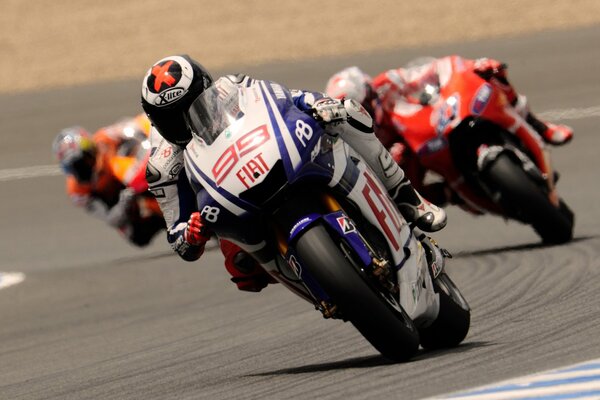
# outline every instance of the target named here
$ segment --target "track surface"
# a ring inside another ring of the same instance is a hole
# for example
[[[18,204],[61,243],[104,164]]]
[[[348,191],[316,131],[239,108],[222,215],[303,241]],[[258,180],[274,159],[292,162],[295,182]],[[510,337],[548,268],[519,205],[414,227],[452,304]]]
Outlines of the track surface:
[[[388,364],[347,324],[323,320],[315,310],[278,285],[257,294],[238,292],[228,280],[218,251],[209,251],[200,263],[184,263],[171,254],[161,237],[145,251],[131,248],[112,231],[71,206],[63,193],[63,178],[55,176],[2,182],[0,271],[26,273],[25,282],[0,291],[0,399],[130,399],[385,398],[415,399],[441,394],[599,357],[600,230],[598,131],[599,116],[564,121],[576,128],[575,142],[553,152],[555,164],[562,173],[558,189],[577,214],[576,239],[569,245],[542,248],[530,228],[491,217],[474,218],[452,207],[448,227],[434,237],[456,255],[449,269],[473,307],[472,329],[464,345],[451,351],[420,353],[410,364]],[[330,73],[353,62],[373,73],[402,63],[420,54],[441,55],[456,53],[471,57],[490,56],[509,62],[513,84],[529,97],[535,111],[600,106],[598,28],[449,46],[268,66],[245,71],[257,77],[273,79],[292,87],[321,89]],[[0,169],[51,164],[50,141],[60,128],[77,123],[92,129],[138,111],[138,82],[121,82],[116,84],[2,97],[0,101]]]

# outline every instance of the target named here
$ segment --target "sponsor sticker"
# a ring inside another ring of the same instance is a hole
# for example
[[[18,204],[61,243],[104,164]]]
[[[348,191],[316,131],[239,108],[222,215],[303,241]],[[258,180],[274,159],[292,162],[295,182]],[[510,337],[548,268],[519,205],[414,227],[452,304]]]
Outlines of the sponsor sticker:
[[[183,96],[187,91],[181,88],[177,87],[170,89],[166,90],[159,94],[155,101],[155,105],[161,107],[159,106],[164,106],[174,102]]]
[[[492,91],[492,87],[489,83],[485,83],[479,88],[475,97],[472,102],[471,106],[471,110],[472,114],[476,115],[480,115],[485,109],[490,99]]]
[[[288,263],[290,267],[299,278],[301,277],[302,269],[301,265],[295,257],[294,255],[293,255],[289,258]]]
[[[455,118],[458,114],[458,110],[460,101],[458,94],[455,94],[447,99],[437,110],[437,122],[436,131],[438,135],[442,135],[447,127]]]
[[[356,231],[356,228],[352,221],[346,216],[341,216],[336,219],[340,227],[344,234],[348,234]]]

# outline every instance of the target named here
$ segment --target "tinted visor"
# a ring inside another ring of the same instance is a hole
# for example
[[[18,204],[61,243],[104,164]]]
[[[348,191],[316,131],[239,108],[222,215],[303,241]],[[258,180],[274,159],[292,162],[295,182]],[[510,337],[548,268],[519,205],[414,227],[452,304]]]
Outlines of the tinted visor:
[[[161,136],[171,143],[181,146],[185,146],[191,139],[191,134],[183,116],[183,112],[176,110],[166,109],[168,110],[153,109],[151,114],[148,114],[149,118],[156,129],[160,132]]]
[[[66,173],[74,176],[78,181],[83,182],[89,182],[91,179],[95,162],[95,157],[87,153],[84,153],[82,157],[77,158],[64,165],[64,169]]]

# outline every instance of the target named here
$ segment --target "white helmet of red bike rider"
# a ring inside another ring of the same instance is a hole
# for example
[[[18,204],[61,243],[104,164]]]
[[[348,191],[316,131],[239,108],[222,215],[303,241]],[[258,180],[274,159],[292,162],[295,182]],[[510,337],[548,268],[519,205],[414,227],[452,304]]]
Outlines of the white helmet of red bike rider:
[[[372,83],[372,78],[355,65],[344,69],[334,74],[328,81],[326,87],[326,94],[330,97],[338,99],[346,98],[355,100],[362,104],[372,117],[377,121],[376,111],[378,107],[378,101],[377,94],[373,88]]]
[[[91,180],[96,159],[96,146],[91,134],[82,127],[77,126],[64,129],[57,135],[53,142],[52,149],[62,169],[66,174],[73,175],[78,181],[87,182]]]
[[[391,70],[386,72],[386,77],[392,85],[394,90],[399,94],[403,96],[406,101],[415,104],[426,105],[434,103],[439,98],[440,83],[437,59],[430,57],[420,57],[410,62],[400,69]]]

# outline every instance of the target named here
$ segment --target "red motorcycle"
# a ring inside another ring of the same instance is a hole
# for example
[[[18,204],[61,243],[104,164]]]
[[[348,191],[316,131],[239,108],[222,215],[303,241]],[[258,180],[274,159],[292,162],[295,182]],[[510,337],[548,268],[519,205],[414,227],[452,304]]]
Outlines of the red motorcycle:
[[[475,213],[492,213],[531,225],[545,243],[563,243],[571,240],[573,234],[574,214],[559,196],[555,187],[558,175],[553,170],[548,152],[540,136],[508,102],[502,90],[464,65],[454,63],[436,81],[426,81],[412,92],[406,105],[397,104],[392,115],[394,125],[403,129],[403,141],[416,157],[419,165],[440,175],[459,205]],[[424,68],[423,62],[408,67],[416,70]]]

